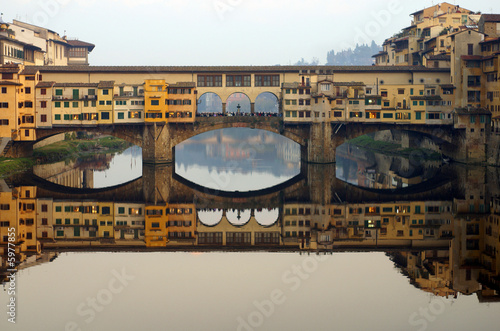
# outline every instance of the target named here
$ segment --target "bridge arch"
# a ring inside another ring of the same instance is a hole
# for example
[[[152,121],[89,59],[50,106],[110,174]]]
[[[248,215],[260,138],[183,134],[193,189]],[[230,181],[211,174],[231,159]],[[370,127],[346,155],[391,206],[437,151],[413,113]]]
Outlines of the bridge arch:
[[[274,113],[278,114],[280,109],[279,104],[279,98],[275,93],[268,91],[260,93],[257,97],[256,96],[254,108],[256,113]]]
[[[239,113],[244,113],[248,114],[252,112],[251,99],[246,93],[242,92],[234,92],[228,96],[225,102],[225,112],[231,114],[236,114],[239,110]],[[240,107],[238,110],[238,106]]]
[[[197,100],[197,108],[196,110],[197,114],[212,113],[223,113],[223,105],[221,96],[215,92],[211,92],[206,92],[199,96]]]

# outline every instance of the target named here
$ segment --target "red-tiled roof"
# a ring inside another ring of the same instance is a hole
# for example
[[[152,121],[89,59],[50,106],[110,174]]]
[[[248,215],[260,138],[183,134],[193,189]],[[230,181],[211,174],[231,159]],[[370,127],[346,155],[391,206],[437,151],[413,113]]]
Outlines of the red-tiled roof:
[[[480,19],[483,19],[484,22],[500,22],[500,14],[482,14]]]
[[[35,86],[38,88],[48,88],[52,87],[57,83],[53,81],[43,81],[45,82],[40,82]]]
[[[22,86],[22,84],[16,82],[10,81],[0,81],[0,85],[9,85]]]
[[[75,47],[83,47],[88,48],[88,51],[91,52],[95,47],[95,45],[93,44],[78,40],[67,40],[67,42],[70,46]]]
[[[466,60],[482,60],[483,58],[482,56],[478,55],[465,55],[461,56],[461,59]]]
[[[85,66],[81,65],[79,66],[26,66],[24,71],[36,73],[38,70],[41,73],[60,73],[64,72],[71,73],[86,73],[90,72],[111,73],[167,73],[171,72],[180,73],[221,73],[236,72],[269,73],[284,73],[282,72],[295,73],[310,70],[313,72],[321,70],[331,71],[332,73],[349,72],[445,72],[449,72],[450,68],[429,68],[422,66],[320,66],[220,66]]]

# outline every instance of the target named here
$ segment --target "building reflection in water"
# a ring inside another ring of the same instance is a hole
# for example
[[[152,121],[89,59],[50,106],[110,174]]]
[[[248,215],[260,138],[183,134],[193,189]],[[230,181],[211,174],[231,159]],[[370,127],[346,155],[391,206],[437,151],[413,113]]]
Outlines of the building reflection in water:
[[[315,252],[362,251],[384,251],[418,288],[442,297],[476,293],[483,302],[500,300],[500,264],[497,254],[500,249],[499,225],[500,215],[498,169],[443,166],[442,173],[454,180],[431,182],[428,187],[418,186],[377,191],[355,187],[336,178],[334,168],[311,165],[302,169],[302,178],[284,189],[263,191],[256,196],[225,197],[193,189],[177,180],[172,167],[144,167],[143,177],[133,182],[106,190],[61,192],[52,187],[36,186],[28,175],[1,182],[0,202],[1,214],[0,233],[1,255],[7,256],[8,228],[16,228],[17,269],[28,268],[33,265],[52,261],[60,252],[71,251],[192,250],[196,251],[233,250]],[[3,257],[1,269],[4,282],[8,267]]]

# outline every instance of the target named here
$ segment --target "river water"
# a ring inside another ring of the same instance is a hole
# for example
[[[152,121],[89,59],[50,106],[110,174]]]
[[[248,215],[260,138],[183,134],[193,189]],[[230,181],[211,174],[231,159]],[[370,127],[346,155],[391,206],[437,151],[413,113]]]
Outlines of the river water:
[[[500,322],[500,264],[496,255],[500,249],[499,224],[499,170],[382,155],[348,145],[337,149],[337,165],[301,165],[299,146],[279,136],[255,130],[227,129],[198,136],[176,147],[174,165],[152,166],[142,164],[140,147],[132,147],[115,155],[101,155],[92,160],[75,160],[49,165],[37,165],[31,172],[0,182],[0,220],[19,231],[22,240],[17,244],[15,284],[16,325],[9,323],[6,312],[0,320],[1,330],[387,330],[496,330]],[[4,290],[0,294],[0,304],[8,311],[10,281],[4,277]],[[3,247],[2,277],[8,275],[7,252]],[[2,240],[8,235],[2,222]]]

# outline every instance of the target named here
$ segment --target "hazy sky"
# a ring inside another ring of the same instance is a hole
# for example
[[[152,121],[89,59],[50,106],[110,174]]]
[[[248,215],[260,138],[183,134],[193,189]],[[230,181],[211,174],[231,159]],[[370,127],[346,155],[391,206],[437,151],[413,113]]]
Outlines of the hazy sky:
[[[380,44],[386,38],[410,24],[410,13],[438,3],[437,1],[369,0],[347,1],[319,0],[117,0],[2,0],[0,11],[4,13],[3,19],[8,22],[17,19],[44,26],[63,35],[65,30],[68,37],[94,43],[96,47],[90,56],[90,64],[95,65],[261,65],[292,64],[302,57],[309,61],[316,56],[324,65],[328,50],[338,50],[373,40]],[[486,13],[500,13],[500,2],[481,0],[466,0],[454,3],[471,10]]]

